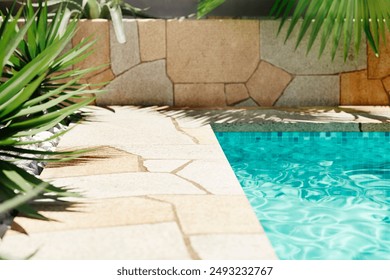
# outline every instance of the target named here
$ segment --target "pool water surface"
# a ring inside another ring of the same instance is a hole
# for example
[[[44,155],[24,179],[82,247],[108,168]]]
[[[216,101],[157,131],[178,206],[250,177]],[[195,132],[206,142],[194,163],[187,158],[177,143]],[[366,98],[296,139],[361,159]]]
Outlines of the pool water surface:
[[[217,137],[243,189],[277,254],[280,259],[296,260],[301,259],[390,259],[390,136],[388,132],[216,132]]]

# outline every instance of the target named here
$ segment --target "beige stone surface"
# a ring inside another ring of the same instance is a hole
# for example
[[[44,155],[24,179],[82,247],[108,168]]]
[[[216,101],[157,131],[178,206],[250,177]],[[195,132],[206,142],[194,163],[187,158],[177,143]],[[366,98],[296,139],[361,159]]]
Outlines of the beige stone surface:
[[[182,128],[183,131],[187,134],[194,138],[193,139],[199,144],[207,145],[210,144],[214,144],[219,145],[217,140],[210,126],[203,126],[203,127],[197,128]]]
[[[243,191],[239,183],[236,178],[234,173],[226,159],[222,159],[220,160],[196,160],[192,162],[179,172],[178,171],[178,175],[196,182],[202,186],[210,192],[214,194],[225,195],[244,195]],[[205,173],[208,176],[204,176]]]
[[[152,146],[157,145],[180,145],[193,144],[191,138],[177,130],[171,119],[160,114],[153,108],[145,108],[137,110],[136,107],[129,108],[114,107],[115,112],[102,108],[94,107],[93,114],[87,121],[73,127],[73,129],[63,136],[58,148],[82,147],[111,146],[115,147],[139,145],[143,146],[148,145]]]
[[[263,230],[256,217],[249,203],[244,195],[231,196],[201,195],[167,195],[163,196],[153,196],[154,198],[172,203],[175,207],[181,226],[185,234],[201,234],[224,233],[262,233]]]
[[[367,71],[363,70],[358,72],[341,74],[341,97],[340,101],[341,105],[389,105],[389,97],[385,90],[381,80],[373,80],[367,78]]]
[[[383,79],[382,81],[386,91],[390,93],[390,76],[387,76],[389,77]]]
[[[0,255],[23,258],[38,250],[32,259],[57,260],[125,260],[163,260],[190,259],[180,231],[176,223],[158,223],[160,224],[139,225],[68,231],[41,233],[34,233],[29,236],[21,235],[16,235],[6,236],[0,250]]]
[[[54,185],[59,186],[69,186],[75,191],[80,192],[84,197],[96,199],[125,197],[134,196],[160,194],[204,194],[205,192],[186,180],[182,179],[175,175],[164,173],[152,173],[140,172],[138,173],[128,173],[112,174],[85,176],[60,178],[53,181]]]
[[[88,79],[88,83],[91,84],[90,87],[92,89],[100,89],[115,78],[114,74],[112,73],[111,69],[108,69],[104,71],[93,76],[89,78]]]
[[[390,32],[388,31],[386,35],[386,38],[387,44],[385,45],[382,40],[379,50],[380,57],[376,57],[374,52],[369,46],[368,49],[368,78],[370,79],[374,79],[383,78],[390,75],[390,44],[387,42],[390,42]],[[369,105],[371,104],[366,104]]]
[[[172,84],[166,73],[166,64],[164,59],[152,62],[144,63],[138,65],[119,76],[104,88],[109,93],[97,96],[97,104],[105,106],[108,105],[173,105],[173,89]]]
[[[93,53],[85,59],[79,63],[75,64],[74,69],[78,68],[83,69],[105,65],[107,65],[86,75],[85,77],[88,78],[93,76],[109,68],[110,60],[110,50],[109,27],[109,23],[107,20],[98,19],[94,20],[80,20],[78,23],[78,30],[72,41],[73,46],[75,46],[83,40],[83,39],[92,41],[95,40],[96,42],[92,47]]]
[[[175,84],[174,88],[175,96],[175,107],[205,107],[222,106],[226,106],[225,96],[224,91],[224,84]]]
[[[200,258],[206,260],[260,260],[270,260],[277,259],[274,251],[265,234],[223,234],[218,235],[214,234],[215,235],[199,235],[190,237],[190,241],[193,248]]]
[[[139,32],[140,48],[140,55],[142,61],[151,61],[166,58],[166,20],[161,20],[149,19],[147,20],[137,20]]]
[[[120,226],[143,224],[153,223],[170,222],[174,221],[174,214],[171,204],[160,202],[140,197],[127,197],[125,198],[118,198],[99,200],[92,200],[81,203],[71,205],[64,211],[65,204],[56,204],[49,206],[37,206],[39,212],[53,221],[34,220],[21,217],[16,217],[15,222],[22,226],[29,234],[37,232],[44,232],[59,231],[81,229],[92,229],[96,228]]]
[[[145,159],[203,159],[208,160],[225,159],[225,156],[219,146],[215,145],[146,145],[143,146],[139,145],[134,146],[131,145],[127,146],[117,146],[120,148],[127,151],[141,156]]]
[[[167,64],[168,74],[175,83],[225,83],[246,82],[255,69],[258,63],[260,57],[259,36],[259,21],[255,20],[201,20],[197,21],[187,20],[182,21],[174,20],[167,21]]]
[[[211,111],[206,108],[205,108],[194,110],[189,110],[185,108],[184,109],[178,108],[167,108],[159,112],[171,118],[174,118],[176,122],[177,122],[181,129],[186,128],[200,128],[208,125],[210,120],[208,115],[206,114],[199,114],[199,112],[203,112],[207,111],[209,112]],[[196,114],[191,114],[194,113]]]
[[[49,163],[45,168],[41,174],[41,178],[54,178],[82,176],[105,174],[123,173],[145,171],[138,156],[131,154],[109,146],[104,146],[102,147],[96,147],[96,150],[83,154],[80,158],[70,161],[54,163]]]
[[[151,172],[168,172],[168,173],[172,172],[177,169],[191,161],[187,160],[146,160],[145,162],[144,160],[144,165],[150,173]]]
[[[122,44],[117,41],[116,35],[112,24],[110,24],[110,36],[111,58],[111,67],[113,72],[116,76],[131,68],[136,65],[140,63],[140,59],[139,42],[137,24],[135,20],[127,19],[123,19],[123,25],[126,38],[126,42]]]
[[[246,83],[250,95],[256,102],[262,106],[273,106],[274,104],[282,94],[285,89],[292,79],[292,76],[283,70],[268,63],[262,60],[250,80]]]
[[[225,86],[226,102],[228,106],[233,105],[242,101],[246,100],[249,96],[248,91],[245,85],[246,84],[226,84]]]

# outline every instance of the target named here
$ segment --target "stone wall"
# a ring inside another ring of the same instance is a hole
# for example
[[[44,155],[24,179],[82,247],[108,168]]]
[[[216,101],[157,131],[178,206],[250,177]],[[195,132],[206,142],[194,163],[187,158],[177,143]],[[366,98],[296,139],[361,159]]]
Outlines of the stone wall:
[[[233,106],[240,107],[261,106],[265,107],[278,106],[287,107],[308,106],[367,105],[389,105],[390,81],[390,45],[381,47],[381,55],[379,59],[364,45],[357,58],[352,53],[344,64],[341,48],[332,62],[328,51],[318,60],[318,44],[314,46],[312,52],[306,55],[306,41],[296,50],[294,37],[284,45],[284,29],[278,38],[276,36],[279,22],[267,20],[125,20],[124,24],[128,41],[124,44],[117,44],[111,23],[103,20],[81,21],[79,30],[73,41],[74,45],[83,38],[92,36],[97,39],[96,50],[94,54],[81,63],[80,67],[107,64],[104,68],[85,78],[89,83],[110,82],[104,87],[109,93],[97,97],[97,105],[167,105],[179,107],[218,107]],[[386,36],[390,43],[390,33]]]

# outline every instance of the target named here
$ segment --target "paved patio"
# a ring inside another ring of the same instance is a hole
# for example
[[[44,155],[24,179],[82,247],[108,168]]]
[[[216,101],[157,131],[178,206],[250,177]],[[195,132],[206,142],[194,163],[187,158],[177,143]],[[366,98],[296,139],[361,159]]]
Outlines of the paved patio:
[[[65,164],[47,165],[41,176],[57,185],[66,186],[82,193],[84,197],[40,207],[44,215],[53,221],[38,221],[17,217],[15,222],[25,228],[29,235],[8,231],[0,246],[0,254],[17,258],[26,256],[36,251],[34,259],[254,259],[276,259],[275,253],[248,202],[233,172],[218,143],[211,126],[220,131],[233,130],[319,130],[324,131],[335,130],[352,131],[389,130],[390,118],[389,107],[290,109],[183,110],[158,107],[139,108],[135,107],[110,107],[116,112],[92,106],[89,121],[76,126],[62,138],[58,150],[81,148],[99,148],[80,159]]]

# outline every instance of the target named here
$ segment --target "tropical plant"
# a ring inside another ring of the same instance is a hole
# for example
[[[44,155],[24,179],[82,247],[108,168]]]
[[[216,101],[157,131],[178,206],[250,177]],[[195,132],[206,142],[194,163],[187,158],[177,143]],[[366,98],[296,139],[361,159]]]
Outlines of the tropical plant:
[[[321,56],[329,40],[331,43],[331,51],[332,59],[334,58],[339,44],[343,37],[343,41],[344,59],[346,59],[352,43],[356,53],[358,53],[362,42],[362,33],[364,33],[370,46],[377,56],[379,56],[379,47],[381,40],[385,41],[386,35],[386,25],[389,32],[390,30],[390,6],[388,0],[320,0],[313,1],[304,0],[277,0],[271,12],[276,18],[281,18],[279,32],[292,12],[291,21],[287,33],[286,40],[289,38],[292,32],[297,26],[298,22],[302,19],[297,40],[296,47],[300,44],[306,33],[310,30],[309,40],[307,50],[309,53],[316,38],[321,37],[321,41],[319,54]]]
[[[389,0],[276,0],[274,5],[271,11],[271,15],[282,20],[279,29],[279,33],[287,20],[291,18],[285,40],[289,39],[294,29],[299,28],[299,32],[296,45],[298,47],[305,35],[309,32],[309,39],[306,52],[310,51],[315,41],[320,38],[320,46],[319,55],[321,55],[329,41],[333,60],[341,40],[343,45],[344,60],[346,60],[352,43],[357,54],[359,52],[362,42],[362,34],[364,33],[370,46],[377,56],[379,56],[379,46],[381,41],[385,42],[386,34],[386,25],[389,32],[390,30],[390,9]],[[225,0],[199,0],[198,9],[198,18],[202,17],[218,6],[225,2]]]
[[[54,19],[49,27],[44,21],[35,17],[40,14],[44,18],[47,10],[41,6],[33,16],[29,15],[21,29],[17,27],[22,10],[13,18],[8,14],[2,18],[0,29],[0,76],[3,77],[0,82],[0,215],[12,208],[31,218],[46,219],[25,202],[33,199],[51,199],[58,200],[63,196],[76,195],[63,188],[56,187],[30,174],[17,166],[15,160],[61,161],[69,160],[78,156],[82,151],[56,152],[29,149],[25,146],[51,140],[62,135],[63,131],[43,140],[24,140],[40,132],[50,129],[81,108],[91,102],[95,98],[89,97],[84,97],[78,103],[62,103],[71,98],[82,96],[85,88],[77,86],[81,75],[75,75],[70,80],[57,87],[47,88],[41,93],[42,85],[54,69],[58,69],[69,63],[72,59],[78,60],[69,54],[64,55],[63,51],[75,34],[77,21],[72,20],[62,34],[56,33],[48,42],[44,30],[57,27],[65,14],[63,13]],[[25,40],[31,43],[27,47]],[[36,53],[31,55],[34,48]],[[30,54],[28,57],[21,54]],[[77,50],[77,55],[81,55]],[[76,90],[72,87],[76,85]]]
[[[100,18],[105,19],[111,19],[117,39],[119,43],[126,43],[126,37],[124,31],[123,22],[123,18],[122,14],[140,17],[148,17],[143,11],[143,10],[135,7],[127,3],[123,0],[55,0],[48,0],[49,6],[57,6],[62,3],[66,3],[68,10],[68,16],[75,14],[79,15],[81,18],[92,19],[96,19]]]
[[[225,2],[225,0],[200,0],[198,1],[197,12],[197,18],[199,19],[203,17]]]
[[[42,3],[44,1],[38,1],[38,8],[36,14],[31,0],[27,0],[24,7],[24,13],[25,21],[33,20],[25,35],[19,44],[19,46],[11,56],[2,75],[4,80],[13,76],[13,73],[20,71],[29,63],[52,44],[55,42],[56,36],[61,35],[65,32],[68,22],[66,15],[66,8],[60,7],[52,20],[48,20],[48,10],[47,5]],[[61,95],[68,91],[75,90],[83,88],[82,93],[74,98],[82,101],[86,94],[92,92],[85,89],[86,85],[79,84],[72,82],[67,84],[63,81],[70,81],[76,77],[79,79],[92,71],[97,70],[92,68],[86,69],[68,69],[91,54],[90,48],[93,43],[87,40],[83,40],[75,47],[62,52],[48,68],[46,75],[33,94],[32,98],[42,96],[55,89],[61,87]],[[64,101],[53,107],[52,111],[66,106],[63,102],[75,103],[65,98]]]

